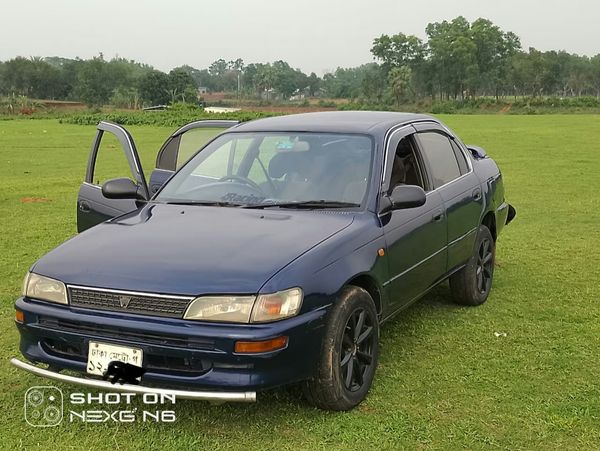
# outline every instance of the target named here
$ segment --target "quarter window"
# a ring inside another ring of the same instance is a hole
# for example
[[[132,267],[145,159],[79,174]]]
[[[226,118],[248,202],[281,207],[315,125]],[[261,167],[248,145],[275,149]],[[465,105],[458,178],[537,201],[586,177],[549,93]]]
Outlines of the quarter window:
[[[461,175],[468,173],[469,169],[465,156],[456,142],[452,140],[450,140],[452,146],[455,154],[456,159],[457,159]]]
[[[428,164],[434,187],[435,189],[459,177],[461,173],[458,162],[449,138],[442,134],[434,132],[427,132],[418,134],[422,149],[424,158]]]

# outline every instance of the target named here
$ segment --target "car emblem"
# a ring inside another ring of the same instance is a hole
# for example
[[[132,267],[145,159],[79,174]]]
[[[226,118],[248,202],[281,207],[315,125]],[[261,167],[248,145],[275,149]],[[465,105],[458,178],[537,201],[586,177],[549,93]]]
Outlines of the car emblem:
[[[119,296],[119,302],[121,307],[123,308],[127,308],[132,298],[131,296]]]

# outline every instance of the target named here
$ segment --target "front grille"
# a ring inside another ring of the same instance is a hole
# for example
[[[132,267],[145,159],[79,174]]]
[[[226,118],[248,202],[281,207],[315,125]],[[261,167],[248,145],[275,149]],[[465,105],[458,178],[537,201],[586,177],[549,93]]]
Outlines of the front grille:
[[[45,352],[62,358],[80,361],[81,362],[85,362],[88,354],[83,349],[83,343],[68,343],[63,341],[46,338],[40,342]]]
[[[194,357],[172,356],[159,355],[146,352],[144,356],[143,368],[151,372],[185,375],[199,375],[209,370],[213,366],[210,361]],[[87,362],[87,347],[82,343],[75,344],[47,338],[40,341],[45,352],[63,358],[83,362]]]
[[[126,312],[128,313],[178,318],[182,318],[184,313],[192,298],[182,297],[161,296],[141,293],[137,293],[110,291],[89,288],[73,287],[69,287],[70,304],[74,307]]]
[[[39,317],[38,324],[44,328],[66,332],[71,332],[102,339],[115,340],[125,340],[145,344],[161,345],[173,347],[190,348],[196,350],[207,350],[211,351],[215,350],[215,344],[214,340],[206,338],[171,335],[164,335],[157,333],[150,333],[112,326],[76,322],[47,317]]]

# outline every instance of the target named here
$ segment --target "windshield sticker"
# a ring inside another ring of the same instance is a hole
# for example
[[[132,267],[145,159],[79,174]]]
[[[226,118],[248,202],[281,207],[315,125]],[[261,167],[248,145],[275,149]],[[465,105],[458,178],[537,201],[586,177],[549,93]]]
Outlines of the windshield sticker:
[[[240,194],[230,192],[221,197],[222,201],[235,203],[246,204],[259,204],[263,202],[267,197],[261,197],[253,195],[238,195]]]
[[[280,141],[276,143],[276,150],[281,151],[289,151],[293,150],[294,146],[294,142],[288,139],[284,141]]]

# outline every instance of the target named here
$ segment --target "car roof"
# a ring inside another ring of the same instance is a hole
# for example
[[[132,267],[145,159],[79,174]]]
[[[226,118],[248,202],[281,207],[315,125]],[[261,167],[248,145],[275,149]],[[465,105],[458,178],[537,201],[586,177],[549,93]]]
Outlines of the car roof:
[[[302,131],[313,132],[358,133],[373,135],[385,134],[390,128],[399,124],[428,120],[438,122],[437,120],[430,116],[419,114],[395,112],[365,111],[333,111],[331,112],[318,112],[288,115],[255,120],[243,123],[230,130],[234,132],[298,132]]]

